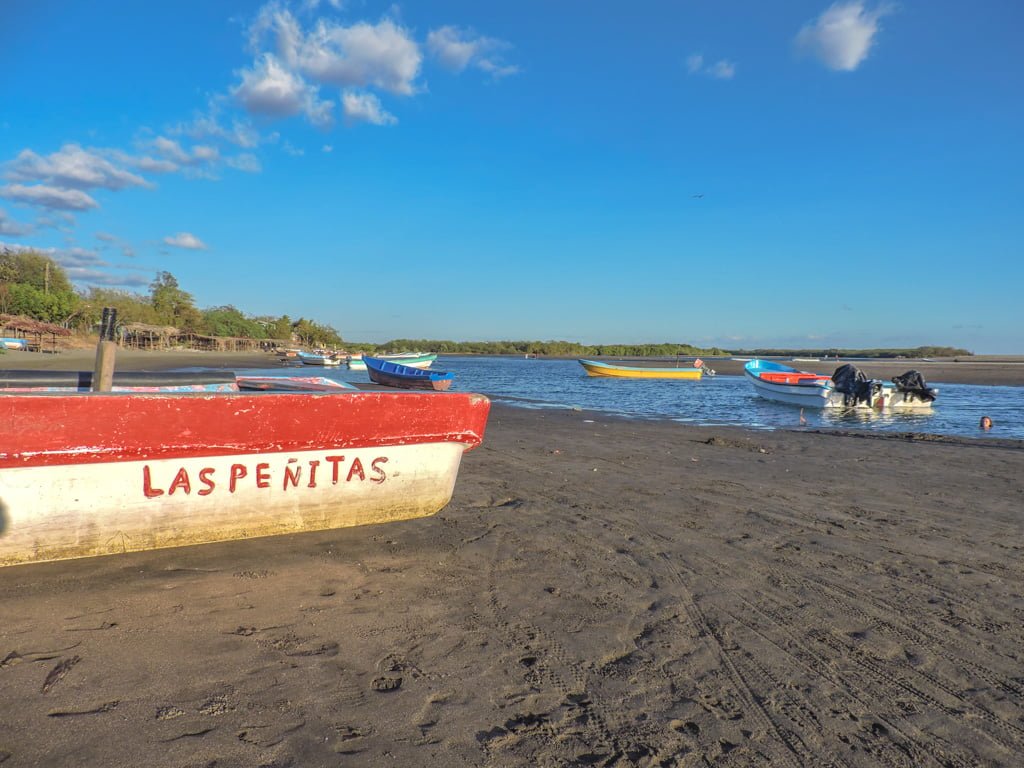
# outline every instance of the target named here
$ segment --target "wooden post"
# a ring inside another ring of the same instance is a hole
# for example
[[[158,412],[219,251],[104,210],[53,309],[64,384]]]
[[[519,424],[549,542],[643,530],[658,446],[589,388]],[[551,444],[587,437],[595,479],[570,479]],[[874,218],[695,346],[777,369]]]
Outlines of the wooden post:
[[[92,392],[106,392],[111,391],[115,364],[116,344],[114,340],[117,312],[114,308],[105,307],[103,310],[100,333],[92,381]]]

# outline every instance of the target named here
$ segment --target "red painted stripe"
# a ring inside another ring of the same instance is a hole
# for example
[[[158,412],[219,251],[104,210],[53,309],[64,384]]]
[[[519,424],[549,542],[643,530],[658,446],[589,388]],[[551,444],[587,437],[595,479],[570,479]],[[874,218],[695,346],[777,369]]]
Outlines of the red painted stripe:
[[[457,393],[390,393],[364,392],[341,394],[152,394],[122,395],[90,394],[58,395],[0,395],[0,421],[4,432],[0,445],[0,468],[139,460],[451,442],[463,443],[471,450],[483,439],[490,402],[480,395]]]

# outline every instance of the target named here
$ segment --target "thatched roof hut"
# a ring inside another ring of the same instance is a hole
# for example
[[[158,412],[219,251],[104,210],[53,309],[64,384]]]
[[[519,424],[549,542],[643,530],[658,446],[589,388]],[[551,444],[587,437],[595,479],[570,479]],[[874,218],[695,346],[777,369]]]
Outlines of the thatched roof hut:
[[[170,326],[162,326],[139,323],[125,323],[118,328],[122,346],[127,348],[144,349],[165,349],[170,347],[177,338],[180,332],[177,328]]]
[[[56,352],[61,347],[57,340],[72,336],[72,331],[59,325],[37,320],[23,315],[0,314],[0,336],[24,338],[29,342],[29,349],[35,351],[47,351]]]

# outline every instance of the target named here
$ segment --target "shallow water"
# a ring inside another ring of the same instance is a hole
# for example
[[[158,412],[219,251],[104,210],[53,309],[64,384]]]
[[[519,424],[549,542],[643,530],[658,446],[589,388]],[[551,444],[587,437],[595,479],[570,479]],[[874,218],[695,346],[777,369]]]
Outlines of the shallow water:
[[[489,357],[442,357],[434,364],[435,369],[456,373],[452,391],[476,391],[487,395],[495,401],[525,407],[583,408],[638,418],[669,419],[687,423],[743,426],[758,429],[793,428],[799,426],[800,408],[768,401],[755,395],[751,384],[742,376],[716,376],[694,381],[592,378],[573,360],[555,360]],[[1024,387],[979,386],[928,381],[941,392],[930,413],[900,413],[804,411],[808,428],[862,429],[873,431],[913,432],[980,437],[1024,439]],[[326,375],[340,380],[361,383],[369,382],[367,372],[305,366],[301,369],[284,367],[260,371],[267,374],[291,371],[305,375]],[[996,427],[987,433],[977,428],[981,415],[990,415]]]

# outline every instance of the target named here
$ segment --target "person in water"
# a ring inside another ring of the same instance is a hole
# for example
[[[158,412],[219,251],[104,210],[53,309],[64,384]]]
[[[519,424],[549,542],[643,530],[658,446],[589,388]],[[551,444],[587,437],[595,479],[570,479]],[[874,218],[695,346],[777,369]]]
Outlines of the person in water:
[[[993,425],[991,418],[986,415],[981,417],[979,425],[980,429],[987,431],[991,429]]]

